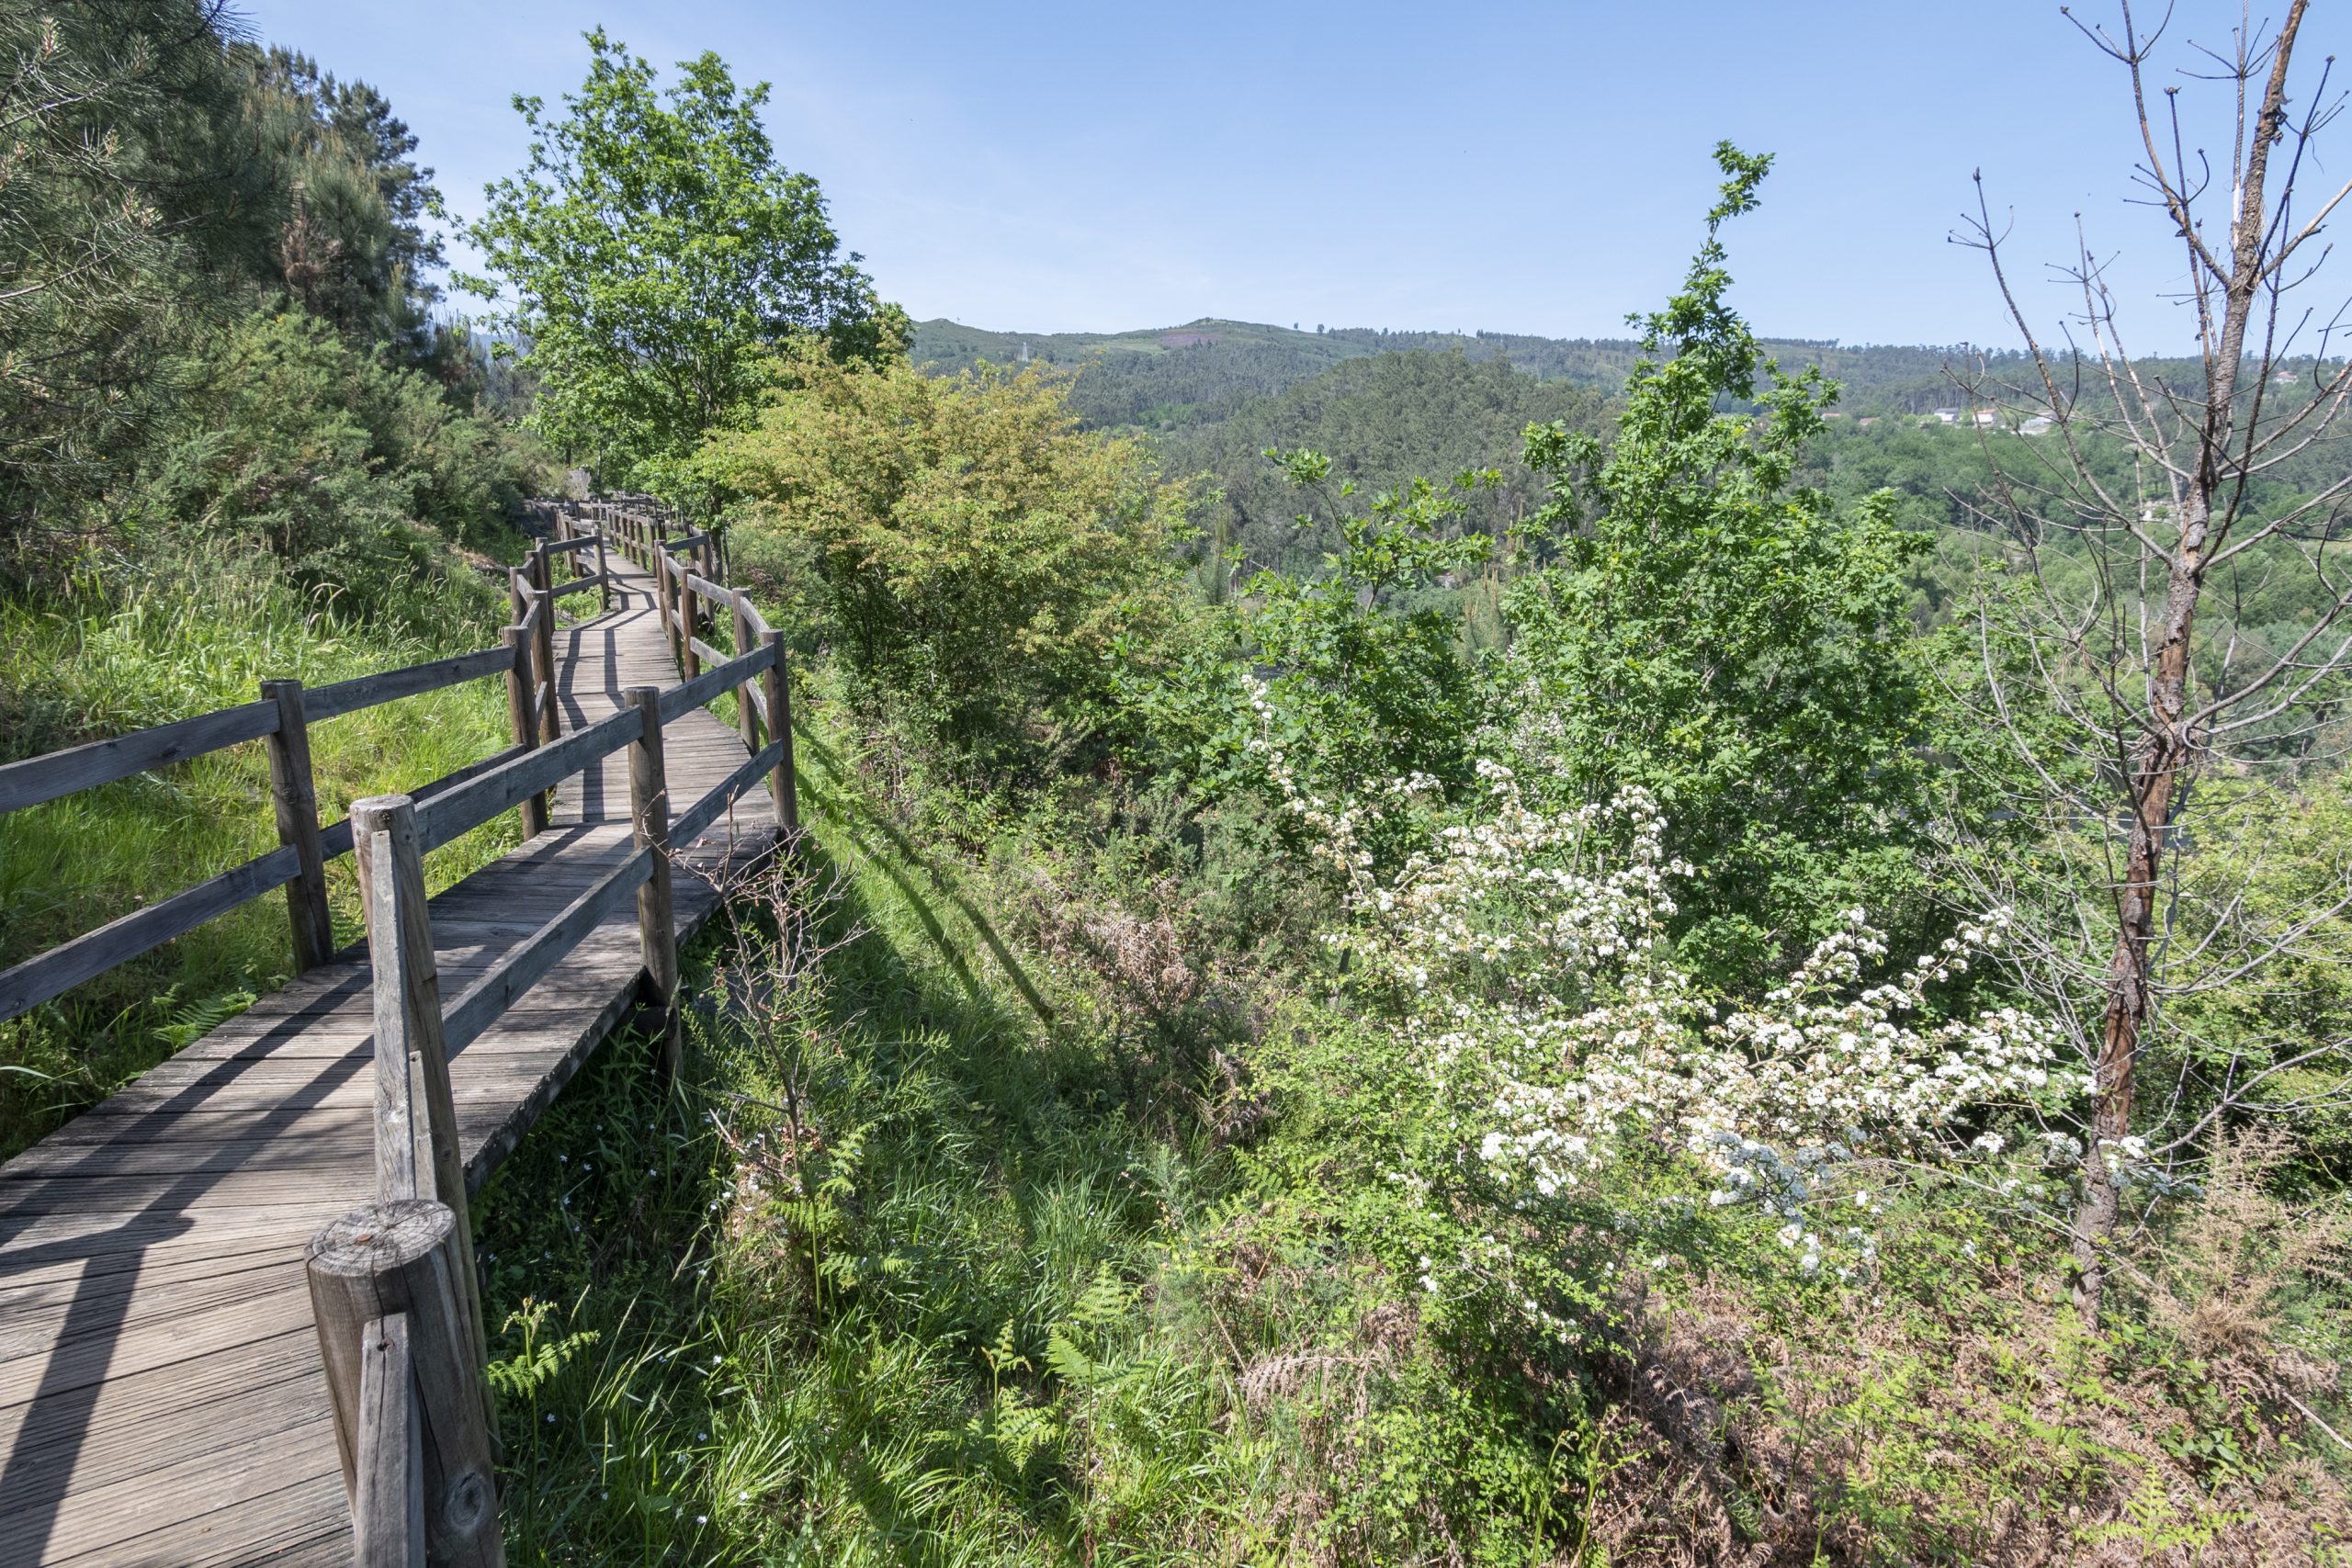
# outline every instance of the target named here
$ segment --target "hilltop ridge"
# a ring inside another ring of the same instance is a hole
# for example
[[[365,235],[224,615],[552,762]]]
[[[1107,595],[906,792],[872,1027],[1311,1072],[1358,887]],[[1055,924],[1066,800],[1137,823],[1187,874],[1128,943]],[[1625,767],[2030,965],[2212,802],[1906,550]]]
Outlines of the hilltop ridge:
[[[1072,395],[1072,405],[1091,424],[1170,427],[1221,421],[1251,397],[1273,397],[1351,358],[1408,352],[1460,353],[1475,362],[1503,358],[1521,373],[1614,395],[1641,352],[1636,338],[1562,338],[1486,331],[1461,333],[1363,327],[1290,327],[1205,316],[1174,325],[1102,333],[1035,333],[981,328],[937,318],[916,323],[912,354],[918,366],[951,374],[983,361],[998,364],[1037,362],[1087,370]],[[1766,339],[1764,346],[1790,370],[1815,365],[1843,384],[1848,408],[1924,412],[1954,399],[1944,367],[1959,355],[1979,352],[1969,345],[1844,344],[1834,339]],[[1985,355],[1996,367],[2021,356],[2001,349]]]

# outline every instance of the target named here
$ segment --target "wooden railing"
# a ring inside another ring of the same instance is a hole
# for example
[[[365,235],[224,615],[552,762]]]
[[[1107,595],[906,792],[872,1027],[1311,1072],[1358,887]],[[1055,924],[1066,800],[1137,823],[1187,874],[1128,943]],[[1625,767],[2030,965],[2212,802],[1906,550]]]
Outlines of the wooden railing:
[[[677,959],[669,847],[698,838],[747,789],[765,776],[781,828],[797,830],[787,675],[783,641],[742,592],[721,584],[711,536],[680,533],[651,503],[537,503],[557,533],[509,575],[514,616],[499,647],[306,691],[296,681],[265,681],[258,702],[0,767],[0,812],[23,808],[254,739],[267,740],[278,849],[0,973],[0,1020],[20,1013],[276,888],[286,887],[298,971],[327,963],[334,951],[323,865],[356,851],[371,972],[375,1067],[375,1201],[322,1231],[310,1247],[308,1274],[361,1564],[503,1564],[492,1464],[495,1416],[448,1064],[628,898],[635,897],[645,999],[661,1021],[664,1073],[678,1072]],[[445,1008],[422,867],[424,855],[509,810],[520,810],[527,836],[546,832],[554,788],[628,749],[632,852]],[[410,793],[356,800],[345,821],[320,826],[308,745],[311,723],[496,674],[505,678],[513,746]],[[558,602],[593,588],[612,606],[611,547],[650,571],[661,622],[685,674],[676,686],[630,688],[618,713],[563,735],[552,638]],[[662,746],[664,725],[733,691],[747,761],[673,818]],[[710,606],[728,608],[732,648],[716,648]],[[572,562],[573,580],[557,583],[557,562]]]
[[[324,865],[354,847],[348,821],[322,828],[311,761],[311,725],[479,679],[503,676],[508,692],[513,747],[415,792],[425,800],[556,738],[560,718],[554,700],[552,547],[542,547],[509,576],[515,615],[500,646],[306,690],[299,680],[265,680],[255,702],[0,766],[0,814],[19,810],[251,741],[266,740],[278,848],[0,972],[0,1021],[17,1016],[281,886],[287,891],[295,969],[300,974],[327,962],[334,950]],[[526,832],[545,829],[545,803],[523,805]]]
[[[695,601],[725,598],[734,615],[729,650],[703,642],[678,685],[630,687],[618,713],[452,785],[428,800],[392,795],[354,803],[374,980],[376,1202],[322,1231],[310,1248],[311,1292],[362,1564],[502,1564],[492,1462],[495,1413],[485,1375],[487,1348],[447,1064],[628,898],[635,898],[645,998],[660,1019],[662,1070],[674,1081],[682,1050],[675,1005],[678,973],[670,847],[697,839],[746,790],[765,776],[782,828],[797,829],[788,690],[783,642],[744,595],[677,566],[673,554],[693,549],[715,570],[707,536],[673,540],[665,516],[651,507],[594,503],[583,519],[559,513],[560,539],[538,558],[594,547],[597,571],[559,590],[542,573],[530,592],[560,595],[595,582],[610,603],[609,544],[650,571],[663,626],[674,648],[695,649]],[[445,1008],[421,872],[424,853],[626,748],[628,760],[632,852]],[[664,759],[664,727],[733,691],[747,760],[673,818]]]

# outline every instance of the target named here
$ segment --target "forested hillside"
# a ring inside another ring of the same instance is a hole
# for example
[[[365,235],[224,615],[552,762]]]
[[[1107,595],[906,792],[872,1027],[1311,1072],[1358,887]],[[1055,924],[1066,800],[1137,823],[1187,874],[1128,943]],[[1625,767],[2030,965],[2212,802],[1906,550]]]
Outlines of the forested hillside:
[[[939,319],[914,324],[911,354],[916,363],[943,373],[959,372],[983,361],[1006,367],[1035,362],[1083,371],[1071,407],[1091,423],[1166,429],[1223,419],[1246,398],[1272,396],[1353,357],[1398,353],[1459,354],[1475,362],[1504,361],[1526,375],[1607,394],[1621,392],[1642,352],[1639,339],[1565,340],[1483,330],[1470,334],[1370,328],[1295,329],[1204,317],[1179,326],[1116,333],[1033,333],[979,329]],[[1980,364],[1996,374],[2022,371],[2026,358],[2015,350],[1973,346],[1843,345],[1829,342],[1764,339],[1764,352],[1792,372],[1816,366],[1841,383],[1848,405],[1861,412],[1929,412],[1956,401],[1947,366]]]
[[[669,66],[590,30],[571,93],[515,99],[520,166],[485,189],[464,232],[482,268],[437,295],[430,174],[391,105],[326,68],[238,38],[196,0],[85,3],[2,20],[20,151],[0,169],[0,710],[9,758],[247,698],[262,673],[319,678],[483,639],[519,496],[572,471],[690,518],[785,639],[803,829],[685,954],[680,1073],[636,1030],[605,1043],[477,1197],[506,1560],[518,1563],[2163,1564],[2339,1563],[2352,1549],[2352,707],[2346,364],[2300,353],[2298,284],[2327,239],[2265,213],[2308,210],[2331,113],[2297,26],[2176,60],[2251,99],[2229,181],[2148,175],[2214,336],[2204,355],[2115,372],[2033,341],[1983,353],[1761,340],[1735,306],[1747,215],[1771,197],[1772,156],[1722,142],[1688,255],[1625,342],[1247,324],[1035,336],[909,321],[767,122],[768,91],[710,52]],[[243,854],[268,829],[257,760],[232,751],[0,819],[0,964]],[[0,1028],[0,1153],[59,1125],[277,981],[284,942],[266,905]],[[343,800],[497,749],[503,716],[455,697],[322,743],[322,792]],[[2098,88],[2126,104],[2146,62],[2084,51]],[[442,879],[497,849],[497,827],[441,852]]]

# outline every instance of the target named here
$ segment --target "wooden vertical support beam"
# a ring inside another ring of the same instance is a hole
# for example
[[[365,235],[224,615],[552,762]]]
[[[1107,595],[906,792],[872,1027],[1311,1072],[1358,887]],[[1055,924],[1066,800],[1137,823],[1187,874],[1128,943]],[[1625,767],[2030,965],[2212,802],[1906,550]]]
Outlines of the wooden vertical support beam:
[[[755,646],[752,627],[752,610],[748,592],[739,589],[733,594],[733,648],[738,658],[752,651]],[[748,686],[736,692],[739,732],[748,750],[758,750],[756,716]]]
[[[681,607],[679,644],[679,657],[684,677],[689,681],[700,673],[700,659],[694,646],[699,617],[697,611],[698,595],[690,581],[690,554],[685,560],[672,556]]]
[[[673,568],[673,558],[667,548],[664,535],[657,535],[651,550],[663,629],[675,656],[683,665],[679,631],[680,620],[677,609],[676,581]]]
[[[554,625],[557,608],[552,592],[543,586],[533,593],[540,613],[536,636],[536,674],[538,683],[537,696],[540,739],[543,744],[551,743],[560,736],[554,649]]]
[[[607,524],[600,522],[597,527],[594,549],[595,566],[598,581],[600,613],[608,613],[613,605],[606,547]]]
[[[412,1026],[427,1019],[437,1032],[441,1017],[435,962],[424,905],[420,863],[413,890],[407,886],[393,830],[404,818],[409,858],[415,859],[413,802],[405,795],[364,798],[351,807],[354,842],[371,966],[371,995],[375,1048],[374,1139],[375,1193],[379,1201],[415,1198],[421,1194],[420,1168],[430,1171],[430,1159],[419,1162],[417,1149],[430,1118],[420,1107]]]
[[[520,623],[527,614],[530,602],[527,580],[521,568],[509,567],[507,570],[510,593],[511,621]]]
[[[769,784],[777,821],[789,841],[798,831],[796,775],[786,652],[780,631],[769,630],[762,639],[763,645],[774,650],[774,660],[761,674],[769,721],[769,739],[780,742],[783,749],[777,766],[770,774]]]
[[[352,1438],[355,1472],[348,1486],[355,1529],[354,1568],[428,1568],[424,1522],[423,1424],[415,1393],[412,1346],[406,1312],[393,1312],[368,1323],[361,1347],[358,1404]]]
[[[446,1204],[410,1198],[366,1206],[328,1225],[309,1243],[306,1272],[347,1487],[356,1502],[362,1477],[357,1460],[373,1447],[361,1425],[368,1410],[368,1328],[397,1314],[404,1321],[417,1424],[425,1562],[436,1568],[503,1568],[504,1560],[494,1472],[494,1439],[483,1361],[470,1335],[460,1293],[466,1272],[457,1244],[465,1225]]]
[[[519,626],[509,626],[502,635],[511,660],[504,678],[514,744],[525,751],[538,746],[538,724],[533,679],[534,651],[532,637]],[[546,831],[549,821],[549,797],[545,792],[526,797],[520,807],[525,838],[531,838]]]
[[[487,1347],[468,1217],[469,1202],[444,1036],[440,989],[413,801],[405,795],[355,801],[352,817],[367,915],[375,1042],[377,1192],[379,1201],[428,1196],[447,1205],[457,1216],[456,1254],[463,1269],[457,1287],[479,1359],[485,1365]]]
[[[628,752],[632,818],[636,844],[652,852],[650,875],[636,891],[641,950],[652,1001],[662,1018],[662,1069],[668,1082],[676,1083],[682,1063],[682,1037],[676,1006],[678,966],[669,845],[669,805],[658,686],[641,685],[628,689],[623,700],[641,715],[642,730]]]
[[[296,850],[300,869],[286,889],[297,974],[307,972],[328,963],[334,953],[333,924],[324,877],[324,864],[301,682],[289,680],[261,682],[262,699],[274,702],[278,709],[278,728],[267,740],[273,807],[280,844]]]

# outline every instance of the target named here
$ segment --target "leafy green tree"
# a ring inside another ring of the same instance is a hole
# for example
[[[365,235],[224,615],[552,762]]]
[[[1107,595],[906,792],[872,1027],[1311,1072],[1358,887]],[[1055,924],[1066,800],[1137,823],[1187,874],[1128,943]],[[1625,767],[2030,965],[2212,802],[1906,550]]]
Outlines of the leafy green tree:
[[[232,155],[243,84],[225,60],[214,7],[193,0],[61,0],[55,6],[0,7],[0,546],[15,556],[51,551],[80,525],[74,510],[101,490],[187,378],[180,350],[209,316],[222,289],[194,287],[193,276],[220,267],[251,231],[256,175]]]
[[[1173,610],[1171,543],[1184,529],[1185,491],[1161,482],[1135,441],[1080,431],[1064,402],[1064,382],[1034,371],[930,378],[900,361],[843,363],[806,339],[771,365],[778,386],[748,427],[717,434],[693,468],[694,480],[752,501],[730,536],[740,561],[765,592],[813,579],[818,588],[805,607],[874,713],[946,750],[951,772],[1002,779],[1091,739],[1109,716],[1108,657],[1114,637],[1163,629]]]
[[[782,168],[759,118],[768,85],[741,89],[716,53],[681,63],[679,79],[662,90],[652,66],[597,28],[585,36],[593,57],[586,83],[554,114],[535,96],[514,100],[533,134],[527,169],[489,186],[487,213],[469,232],[516,297],[510,320],[540,381],[533,421],[564,454],[591,460],[605,481],[662,486],[709,433],[751,411],[767,383],[769,351],[793,334],[819,334],[842,353],[875,353],[898,335],[854,254],[842,256],[816,180]],[[496,291],[486,279],[462,278],[463,285],[488,297]]]
[[[1909,570],[1929,541],[1895,526],[1889,500],[1873,495],[1846,512],[1791,480],[1838,389],[1816,367],[1784,376],[1728,303],[1722,222],[1752,209],[1770,160],[1722,144],[1716,153],[1726,181],[1682,290],[1645,321],[1645,357],[1634,369],[1612,441],[1555,424],[1530,430],[1526,462],[1550,479],[1551,496],[1524,529],[1539,566],[1511,583],[1505,604],[1515,641],[1502,688],[1518,710],[1512,730],[1520,772],[1568,799],[1600,798],[1627,784],[1649,788],[1672,825],[1671,851],[1709,872],[1706,884],[1686,901],[1684,941],[1702,971],[1732,983],[1810,945],[1848,906],[1898,904],[1918,887],[1930,703],[1906,614]]]

